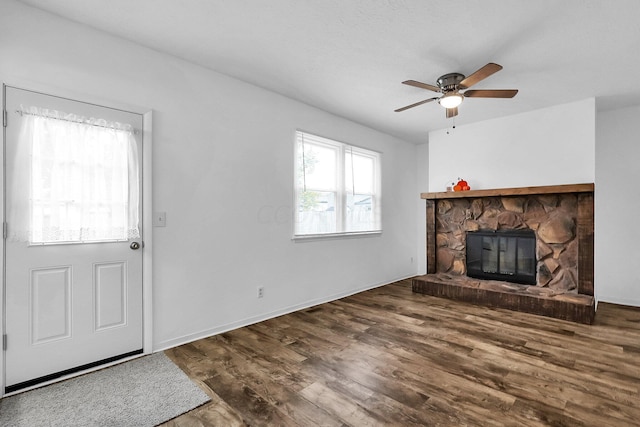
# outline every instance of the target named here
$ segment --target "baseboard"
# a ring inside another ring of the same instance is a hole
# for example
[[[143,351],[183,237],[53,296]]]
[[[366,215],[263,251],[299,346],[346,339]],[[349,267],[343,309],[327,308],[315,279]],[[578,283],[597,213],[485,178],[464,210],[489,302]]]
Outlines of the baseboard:
[[[270,312],[226,324],[213,328],[186,335],[157,343],[153,348],[153,352],[162,351],[198,340],[223,333],[280,316],[343,298],[362,292],[414,277],[416,275],[409,275],[388,281],[380,282],[355,289],[305,302]]]
[[[610,296],[599,294],[598,293],[597,298],[598,302],[614,304],[627,306],[640,307],[640,299],[630,298],[622,298],[614,296]]]

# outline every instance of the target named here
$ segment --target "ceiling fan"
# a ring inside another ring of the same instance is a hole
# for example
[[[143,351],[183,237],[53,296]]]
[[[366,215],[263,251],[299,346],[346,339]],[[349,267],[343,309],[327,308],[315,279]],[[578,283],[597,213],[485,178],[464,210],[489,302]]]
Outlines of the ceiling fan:
[[[467,89],[500,70],[504,67],[494,63],[489,63],[467,77],[459,73],[451,73],[443,75],[437,79],[437,86],[424,83],[413,80],[408,80],[401,83],[435,92],[441,92],[443,96],[430,98],[395,110],[395,112],[399,112],[433,101],[437,100],[439,104],[445,108],[447,118],[455,117],[458,113],[458,107],[462,102],[464,98],[512,98],[517,94],[518,90],[512,89],[507,90],[501,89],[467,90]]]

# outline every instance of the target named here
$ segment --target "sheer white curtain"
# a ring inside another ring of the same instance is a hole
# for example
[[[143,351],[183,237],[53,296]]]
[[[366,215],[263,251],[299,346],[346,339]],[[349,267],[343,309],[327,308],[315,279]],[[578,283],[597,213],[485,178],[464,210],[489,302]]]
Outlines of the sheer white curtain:
[[[139,184],[137,147],[131,126],[99,119],[82,117],[57,111],[30,107],[22,107],[22,128],[15,159],[9,159],[15,166],[9,180],[11,198],[8,205],[9,228],[10,238],[34,244],[64,242],[85,242],[111,240],[125,240],[139,237]]]

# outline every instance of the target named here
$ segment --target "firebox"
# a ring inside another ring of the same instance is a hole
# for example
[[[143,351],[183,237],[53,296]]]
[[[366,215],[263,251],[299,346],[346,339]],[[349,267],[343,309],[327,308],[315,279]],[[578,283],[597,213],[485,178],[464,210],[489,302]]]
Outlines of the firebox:
[[[468,232],[466,236],[466,257],[467,275],[474,278],[499,280],[525,284],[536,284],[536,239],[534,230],[482,230],[474,232]]]

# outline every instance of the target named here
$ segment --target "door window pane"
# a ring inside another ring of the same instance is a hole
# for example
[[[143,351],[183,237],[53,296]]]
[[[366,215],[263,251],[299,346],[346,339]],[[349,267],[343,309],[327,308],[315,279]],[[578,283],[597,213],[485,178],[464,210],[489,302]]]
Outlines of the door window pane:
[[[139,187],[136,143],[130,126],[93,119],[89,120],[72,115],[47,110],[43,112],[35,108],[23,112],[23,137],[20,142],[31,149],[29,213],[29,242],[34,244],[125,240],[139,237],[138,222],[138,191]]]

